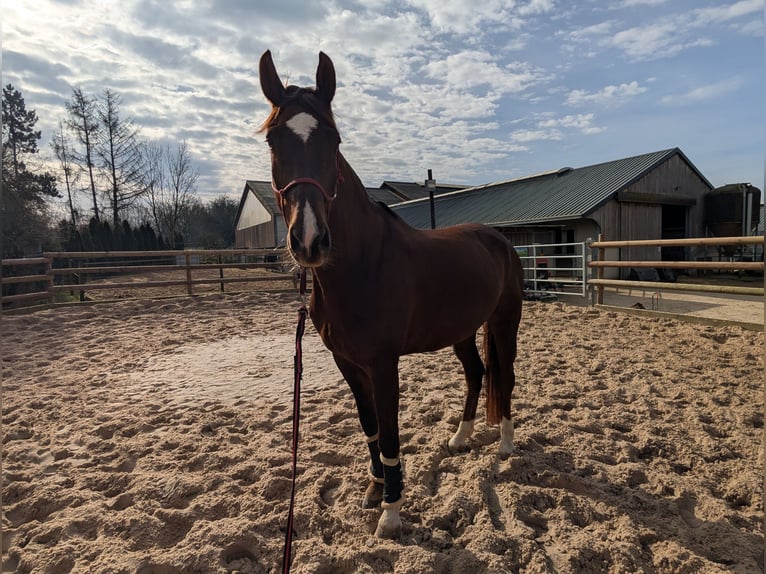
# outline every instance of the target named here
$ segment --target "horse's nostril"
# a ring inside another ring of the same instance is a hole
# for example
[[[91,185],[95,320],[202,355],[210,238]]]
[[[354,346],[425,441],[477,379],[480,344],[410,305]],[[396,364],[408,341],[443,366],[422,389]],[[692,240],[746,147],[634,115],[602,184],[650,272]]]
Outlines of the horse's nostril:
[[[329,232],[326,228],[319,239],[319,243],[320,247],[326,250],[329,250],[330,246],[330,236]]]
[[[290,228],[289,235],[289,239],[290,247],[294,252],[301,248],[301,244],[302,245],[300,236],[296,232],[295,226]]]

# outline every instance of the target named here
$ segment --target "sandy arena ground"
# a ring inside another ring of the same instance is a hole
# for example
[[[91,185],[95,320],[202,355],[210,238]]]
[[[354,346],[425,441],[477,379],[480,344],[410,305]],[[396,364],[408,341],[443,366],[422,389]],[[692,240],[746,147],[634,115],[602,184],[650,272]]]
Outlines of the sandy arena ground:
[[[734,327],[714,327],[556,303],[525,303],[514,397],[516,452],[505,461],[496,456],[498,428],[486,426],[481,412],[469,452],[451,457],[445,445],[459,422],[464,380],[450,350],[404,358],[401,363],[401,431],[408,500],[403,510],[404,531],[400,541],[378,540],[372,534],[380,511],[359,508],[366,481],[366,451],[351,396],[311,327],[306,335],[293,572],[300,573],[698,573],[763,572],[763,333]],[[279,571],[289,495],[293,335],[297,305],[294,296],[251,293],[63,308],[2,317],[3,571],[27,573],[262,573]]]

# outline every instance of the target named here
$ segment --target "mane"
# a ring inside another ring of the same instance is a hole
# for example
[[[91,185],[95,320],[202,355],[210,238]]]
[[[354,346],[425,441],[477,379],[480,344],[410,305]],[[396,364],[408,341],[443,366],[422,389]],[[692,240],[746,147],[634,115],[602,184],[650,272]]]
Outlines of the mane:
[[[259,128],[258,133],[265,131],[276,121],[281,111],[286,107],[293,104],[307,109],[315,116],[334,129],[337,129],[333,113],[329,105],[325,105],[316,95],[316,90],[311,88],[304,88],[290,85],[286,87],[283,101],[281,106],[273,106],[269,115]]]

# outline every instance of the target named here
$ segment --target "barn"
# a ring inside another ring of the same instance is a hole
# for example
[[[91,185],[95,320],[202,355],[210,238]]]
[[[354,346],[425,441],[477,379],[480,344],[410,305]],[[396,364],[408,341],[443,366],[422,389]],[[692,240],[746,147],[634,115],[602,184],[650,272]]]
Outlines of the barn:
[[[706,230],[703,198],[713,190],[713,186],[678,147],[578,168],[564,167],[542,173],[465,189],[440,196],[434,202],[437,228],[465,222],[481,222],[497,228],[516,245],[571,243],[595,239],[601,234],[609,240],[652,239],[669,239],[706,236]],[[421,228],[430,227],[430,210],[428,200],[419,199],[395,205],[392,209],[411,225]],[[656,248],[630,248],[608,254],[608,258],[627,259],[657,259]],[[686,260],[697,255],[681,248],[662,248],[662,260]]]
[[[606,240],[665,239],[719,235],[713,222],[721,210],[710,208],[717,201],[728,205],[730,197],[741,202],[739,190],[744,188],[753,204],[750,210],[757,226],[761,192],[745,183],[714,190],[713,185],[678,147],[577,168],[564,167],[536,174],[474,187],[440,184],[436,187],[434,206],[436,225],[442,227],[468,222],[480,222],[497,228],[515,245],[578,243],[603,236]],[[241,248],[272,247],[283,245],[287,229],[278,210],[270,182],[246,181],[236,220],[236,246]],[[379,188],[366,188],[370,198],[388,205],[411,226],[427,229],[431,224],[428,193],[424,183],[385,181]],[[690,260],[715,258],[717,254],[698,248],[651,248],[632,247],[607,251],[606,258],[620,260]],[[607,275],[631,273],[631,269],[619,271],[607,269]],[[566,255],[560,248],[549,255]]]
[[[279,211],[270,181],[247,180],[240,201],[235,223],[236,248],[272,248],[284,245],[286,234],[286,225]],[[384,181],[379,188],[366,188],[370,199],[388,205],[429,197],[424,184],[411,182]],[[464,188],[465,186],[446,184],[438,184],[434,192],[436,196],[447,193],[451,193]]]

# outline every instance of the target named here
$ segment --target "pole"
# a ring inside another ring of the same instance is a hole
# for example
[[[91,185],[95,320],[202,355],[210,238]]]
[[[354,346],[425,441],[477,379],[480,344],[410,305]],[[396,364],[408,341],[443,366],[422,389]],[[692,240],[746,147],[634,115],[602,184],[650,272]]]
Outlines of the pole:
[[[604,289],[603,285],[597,285],[596,296],[596,303],[599,305],[603,305],[603,301]],[[599,247],[598,252],[598,261],[604,261],[606,257],[605,254],[605,247]],[[603,280],[604,276],[604,267],[597,267],[597,279]],[[603,234],[599,233],[598,237],[598,241],[601,242],[604,240]]]
[[[425,182],[425,186],[428,191],[430,208],[430,214],[431,230],[436,228],[435,214],[434,195],[434,191],[436,186],[432,174],[432,169],[428,169],[428,178]]]

